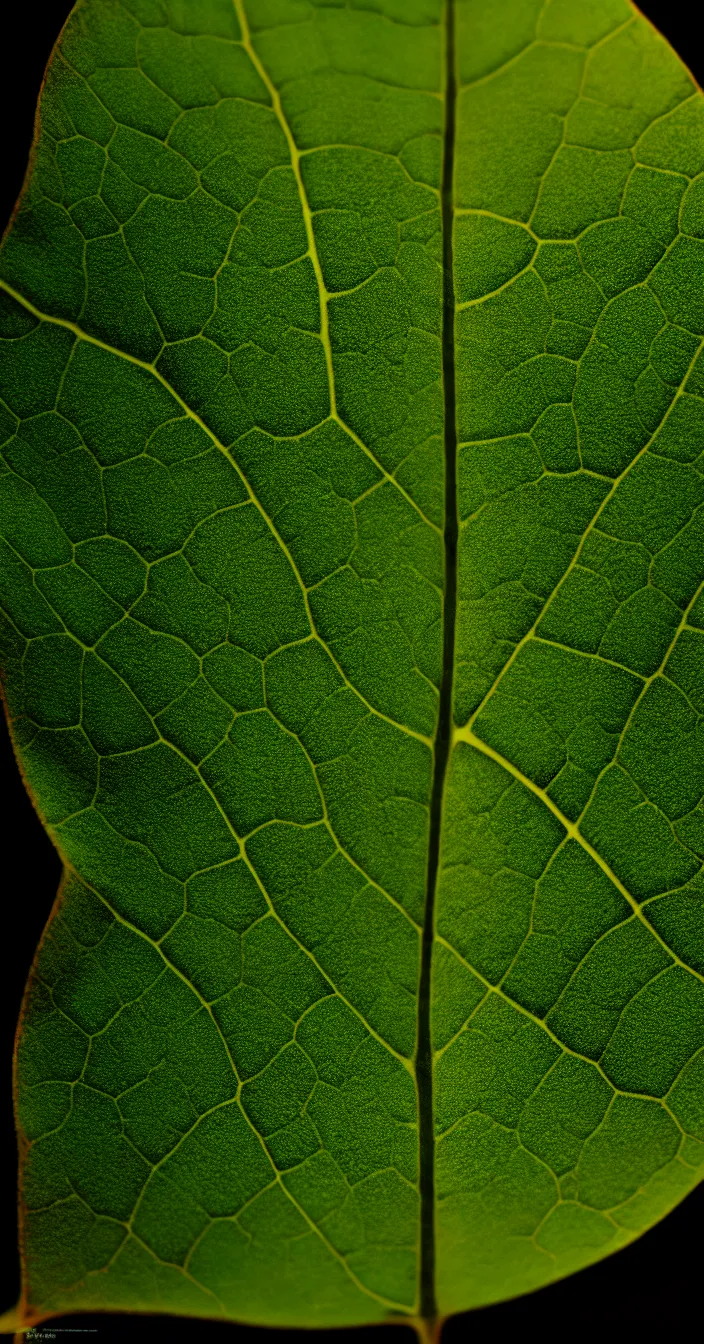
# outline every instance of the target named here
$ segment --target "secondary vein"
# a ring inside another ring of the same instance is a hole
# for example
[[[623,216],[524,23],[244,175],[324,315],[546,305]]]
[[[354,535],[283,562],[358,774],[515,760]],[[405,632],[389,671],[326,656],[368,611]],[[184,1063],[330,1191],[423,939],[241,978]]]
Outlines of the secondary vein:
[[[384,479],[391,482],[425,523],[437,532],[438,528],[425,514],[410,493],[385,467],[380,459],[345,420],[338,409],[328,304],[332,295],[326,286],[315,234],[312,211],[301,168],[302,151],[298,147],[291,125],[284,111],[280,93],[258,53],[254,44],[243,0],[234,0],[235,11],[240,28],[242,45],[269,94],[273,110],[285,138],[295,179],[307,241],[307,253],[314,271],[318,293],[321,329],[320,338],[324,353],[330,406],[330,418],[341,426],[383,475]]]

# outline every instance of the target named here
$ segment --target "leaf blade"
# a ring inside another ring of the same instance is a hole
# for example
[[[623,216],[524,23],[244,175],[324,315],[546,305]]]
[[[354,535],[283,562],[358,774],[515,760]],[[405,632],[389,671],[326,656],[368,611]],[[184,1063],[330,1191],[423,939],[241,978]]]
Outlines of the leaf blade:
[[[506,5],[501,29],[459,4],[454,324],[443,311],[437,156],[443,122],[442,24],[437,6],[332,11],[217,3],[161,13],[89,0],[69,25],[43,101],[45,149],[3,256],[12,367],[3,365],[14,434],[6,462],[42,503],[30,516],[26,490],[12,516],[13,613],[31,644],[16,729],[26,775],[66,862],[74,869],[38,956],[22,1049],[30,1152],[26,1175],[36,1225],[29,1313],[169,1303],[169,1310],[284,1324],[338,1324],[433,1313],[428,1289],[434,1209],[423,1177],[419,1239],[416,1087],[421,1089],[421,1146],[429,1175],[428,1084],[415,1039],[431,1028],[425,988],[417,1006],[420,927],[430,928],[426,874],[433,738],[450,666],[442,648],[443,530],[443,425],[441,337],[456,348],[460,542],[455,717],[443,826],[434,980],[438,1296],[440,1315],[532,1288],[618,1248],[696,1182],[702,975],[696,953],[699,762],[691,746],[696,659],[697,373],[700,310],[681,282],[697,270],[697,195],[689,188],[681,239],[672,245],[674,190],[695,167],[698,94],[665,44],[623,3]],[[58,1030],[68,1077],[43,1076]],[[87,950],[75,930],[103,929]],[[50,1044],[29,1047],[36,1022]]]

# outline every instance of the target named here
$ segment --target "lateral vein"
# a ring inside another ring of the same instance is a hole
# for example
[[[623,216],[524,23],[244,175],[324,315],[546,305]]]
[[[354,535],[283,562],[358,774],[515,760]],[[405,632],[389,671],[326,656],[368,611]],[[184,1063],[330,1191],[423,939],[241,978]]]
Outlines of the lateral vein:
[[[453,730],[453,744],[466,743],[496,762],[526,788],[541,800],[562,825],[569,837],[575,840],[599,866],[628,903],[634,913],[677,965],[704,983],[704,975],[682,960],[669,946],[644,913],[642,908],[597,850],[581,832],[577,823],[570,821],[543,789],[520,771],[510,760],[503,756],[474,733],[470,726]]]

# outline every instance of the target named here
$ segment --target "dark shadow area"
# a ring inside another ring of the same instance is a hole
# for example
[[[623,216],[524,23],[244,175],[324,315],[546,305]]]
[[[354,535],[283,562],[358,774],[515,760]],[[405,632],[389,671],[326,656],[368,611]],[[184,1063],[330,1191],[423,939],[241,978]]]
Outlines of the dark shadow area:
[[[576,1338],[592,1327],[607,1335],[624,1328],[671,1332],[700,1316],[701,1229],[704,1225],[704,1184],[662,1222],[635,1244],[588,1270],[534,1294],[450,1320],[445,1327],[442,1344],[501,1339],[518,1329],[534,1335],[564,1332]],[[3,787],[5,948],[0,983],[0,1132],[3,1160],[0,1164],[0,1241],[9,1248],[0,1282],[0,1311],[17,1299],[18,1283],[15,1244],[15,1173],[7,1156],[14,1150],[9,1064],[16,1020],[29,965],[56,892],[61,866],[21,784],[4,723],[0,731],[0,777]],[[3,229],[22,185],[31,139],[37,94],[52,45],[72,5],[65,0],[15,0],[3,7],[0,70],[0,125],[3,129],[0,187],[0,225]],[[95,1314],[66,1317],[48,1323],[38,1337],[68,1340],[68,1333],[91,1331],[98,1344],[129,1340],[137,1344],[207,1339],[216,1344],[311,1344],[309,1331],[273,1331],[170,1317]],[[666,35],[700,82],[704,82],[704,49],[698,37],[698,9],[688,0],[649,0],[639,8]],[[406,1329],[382,1327],[340,1332],[317,1332],[317,1338],[342,1344],[414,1344],[414,1336]],[[482,0],[497,7],[502,0]]]

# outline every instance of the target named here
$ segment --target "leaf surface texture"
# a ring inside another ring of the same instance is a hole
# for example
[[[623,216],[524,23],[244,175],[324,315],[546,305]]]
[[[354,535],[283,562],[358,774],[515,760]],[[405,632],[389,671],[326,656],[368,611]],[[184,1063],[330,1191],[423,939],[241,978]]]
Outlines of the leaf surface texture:
[[[704,101],[673,52],[626,0],[458,0],[445,12],[438,0],[82,0],[64,30],[48,71],[32,170],[0,260],[3,640],[7,699],[22,772],[65,863],[65,879],[31,974],[17,1049],[27,1321],[75,1309],[154,1310],[278,1325],[341,1325],[452,1313],[535,1288],[619,1248],[661,1216],[698,1181],[704,1160],[703,606]]]

